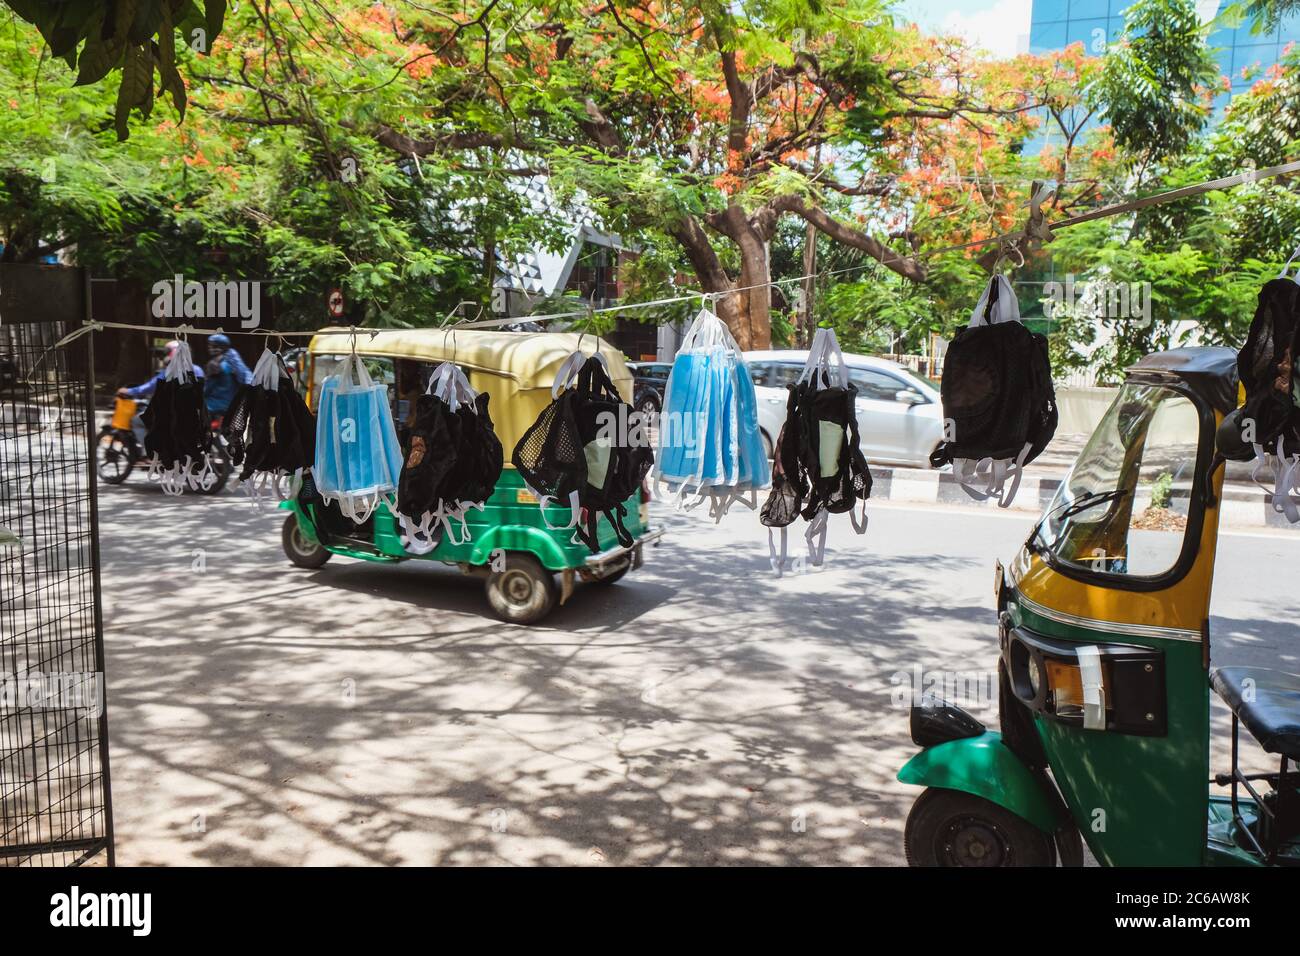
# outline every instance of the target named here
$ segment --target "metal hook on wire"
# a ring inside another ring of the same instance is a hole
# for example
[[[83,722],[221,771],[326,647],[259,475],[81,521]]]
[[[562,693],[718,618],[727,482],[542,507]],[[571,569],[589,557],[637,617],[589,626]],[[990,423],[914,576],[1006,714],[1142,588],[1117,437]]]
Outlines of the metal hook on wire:
[[[1000,244],[998,253],[990,270],[993,274],[997,274],[1003,263],[1009,260],[1012,254],[1016,255],[1017,262],[1011,269],[1015,270],[1024,267],[1026,261],[1023,253],[1019,247],[1019,237],[1010,237]]]

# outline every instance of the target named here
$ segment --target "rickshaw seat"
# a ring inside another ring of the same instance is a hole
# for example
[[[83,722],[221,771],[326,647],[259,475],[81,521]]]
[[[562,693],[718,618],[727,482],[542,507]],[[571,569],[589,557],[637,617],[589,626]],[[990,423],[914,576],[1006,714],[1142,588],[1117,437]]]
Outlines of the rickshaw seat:
[[[1211,672],[1210,679],[1212,686],[1265,751],[1300,761],[1300,676],[1265,668],[1240,666],[1217,668]]]

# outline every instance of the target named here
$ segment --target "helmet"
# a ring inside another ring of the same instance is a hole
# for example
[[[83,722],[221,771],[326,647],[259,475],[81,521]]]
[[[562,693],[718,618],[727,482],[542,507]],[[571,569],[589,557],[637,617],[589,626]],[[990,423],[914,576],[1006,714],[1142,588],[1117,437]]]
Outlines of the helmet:
[[[207,343],[209,348],[229,349],[231,345],[230,339],[224,334],[220,333],[216,333],[209,336]]]

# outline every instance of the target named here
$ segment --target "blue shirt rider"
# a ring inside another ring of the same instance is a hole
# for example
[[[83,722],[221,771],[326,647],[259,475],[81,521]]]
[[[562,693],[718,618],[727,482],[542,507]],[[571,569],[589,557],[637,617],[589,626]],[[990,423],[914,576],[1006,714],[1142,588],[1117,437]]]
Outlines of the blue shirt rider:
[[[167,343],[165,360],[160,368],[150,379],[138,386],[119,388],[116,393],[118,397],[134,401],[151,398],[160,383],[164,380],[167,370],[179,347],[179,342],[174,340]],[[138,441],[144,442],[145,429],[138,411],[132,418],[132,429]],[[203,381],[203,369],[196,366],[194,372],[197,381]]]
[[[162,367],[148,380],[140,385],[128,388],[124,387],[117,390],[117,396],[135,401],[151,397],[160,383],[164,380],[167,368],[174,356],[179,346],[178,341],[171,341],[166,344],[166,356]],[[194,372],[197,380],[203,380],[203,370],[196,366]]]
[[[231,345],[229,338],[225,334],[217,333],[210,336],[207,341],[209,359],[204,369],[204,396],[208,413],[213,416],[224,416],[240,387],[251,382],[252,373],[238,352]]]

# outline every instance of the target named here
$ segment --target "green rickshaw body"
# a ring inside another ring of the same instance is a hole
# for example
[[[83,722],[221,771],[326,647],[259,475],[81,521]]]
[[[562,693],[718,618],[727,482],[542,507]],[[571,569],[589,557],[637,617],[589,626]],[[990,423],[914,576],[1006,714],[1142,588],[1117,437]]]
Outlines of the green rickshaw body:
[[[958,707],[934,703],[913,709],[913,737],[924,749],[898,775],[903,782],[974,795],[1021,818],[1043,833],[1062,822],[1072,823],[1100,864],[1114,866],[1260,865],[1300,860],[1300,841],[1281,823],[1273,836],[1260,837],[1261,813],[1251,800],[1210,795],[1210,608],[1224,471],[1214,460],[1216,428],[1240,400],[1235,352],[1195,347],[1151,355],[1129,370],[1125,383],[1010,568],[998,568],[1000,734],[990,733]],[[932,834],[950,832],[915,809],[907,846],[933,847]]]
[[[570,597],[577,579],[610,585],[641,564],[645,545],[657,542],[664,532],[649,527],[647,506],[640,491],[624,502],[623,522],[634,543],[623,547],[606,516],[597,520],[597,553],[575,539],[570,507],[550,503],[544,516],[536,496],[509,461],[514,448],[552,401],[555,378],[574,351],[601,355],[612,382],[626,402],[632,400],[633,378],[620,352],[599,338],[571,333],[527,333],[473,330],[414,329],[369,336],[344,329],[327,329],[315,336],[310,344],[303,387],[308,405],[314,407],[322,382],[354,353],[362,358],[373,381],[386,383],[399,436],[411,425],[415,405],[443,361],[459,365],[475,391],[484,396],[507,462],[490,498],[459,521],[432,529],[441,536],[429,553],[409,553],[403,545],[401,521],[383,504],[363,526],[352,524],[333,507],[286,502],[282,506],[295,517],[282,531],[287,557],[298,566],[314,570],[336,555],[380,562],[420,559],[453,565],[484,577],[489,603],[500,618],[515,623],[533,623]]]
[[[1124,645],[1149,648],[1163,658],[1167,694],[1165,700],[1167,725],[1165,736],[1142,736],[1085,729],[1035,713],[1033,722],[1054,779],[1087,846],[1100,863],[1111,866],[1195,866],[1203,865],[1209,778],[1209,690],[1200,641],[1141,637],[1128,632],[1121,637],[1050,619],[1029,609],[1030,603],[1011,588],[1007,607],[1011,623],[1016,629],[1086,647],[1122,641]]]
[[[897,778],[901,783],[956,790],[975,795],[1010,810],[1050,835],[1064,822],[1034,775],[1011,750],[1004,746],[999,732],[987,732],[979,736],[950,741],[922,750],[899,771]]]
[[[535,496],[527,489],[517,471],[507,465],[483,510],[471,509],[466,518],[469,540],[455,544],[447,533],[432,551],[420,555],[407,553],[402,543],[400,523],[387,508],[380,507],[373,518],[373,548],[363,548],[327,535],[324,542],[316,532],[317,515],[305,513],[296,501],[284,502],[281,507],[297,515],[302,533],[314,542],[322,544],[334,554],[371,560],[427,560],[473,567],[489,566],[495,551],[530,553],[549,571],[577,570],[586,566],[592,555],[587,546],[573,541],[574,529],[547,528],[547,521],[556,526],[570,522],[570,508],[549,506],[544,517]],[[634,539],[641,539],[648,530],[640,501],[636,495],[626,501],[625,525]],[[598,541],[603,551],[619,548],[615,531],[603,515],[598,522]],[[460,542],[465,534],[457,521],[453,525],[455,542]]]

